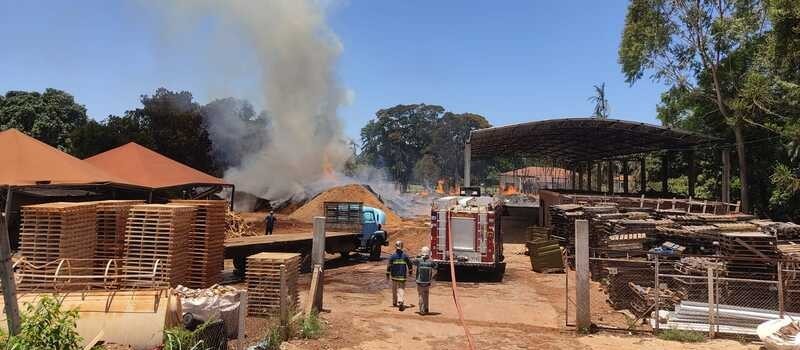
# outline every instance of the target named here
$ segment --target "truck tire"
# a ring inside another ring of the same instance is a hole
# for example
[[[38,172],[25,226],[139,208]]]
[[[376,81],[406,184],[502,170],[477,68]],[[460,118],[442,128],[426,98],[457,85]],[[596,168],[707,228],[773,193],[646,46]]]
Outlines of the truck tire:
[[[491,277],[492,282],[502,282],[502,281],[504,277],[506,264],[498,264],[494,269],[492,272]]]
[[[345,260],[347,260],[350,256],[350,251],[340,251],[340,257]]]
[[[246,268],[246,257],[238,256],[233,258],[234,272],[235,275],[241,277],[245,276]]]
[[[381,250],[381,246],[379,242],[373,242],[370,246],[369,259],[373,261],[377,261],[380,260]]]

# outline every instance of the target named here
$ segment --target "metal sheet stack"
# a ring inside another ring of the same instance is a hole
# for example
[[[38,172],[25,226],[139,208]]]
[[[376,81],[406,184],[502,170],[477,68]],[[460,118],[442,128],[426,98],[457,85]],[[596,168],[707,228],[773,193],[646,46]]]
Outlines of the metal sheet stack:
[[[222,200],[176,200],[172,203],[183,205],[191,205],[197,208],[188,244],[190,261],[187,285],[192,288],[205,288],[221,282],[221,276],[224,260],[225,218],[227,206],[227,202]]]
[[[145,201],[133,200],[109,200],[95,202],[97,209],[97,238],[94,258],[98,260],[97,264],[105,266],[109,259],[121,259],[123,256],[125,232],[129,209],[134,205],[143,204]]]
[[[299,253],[275,253],[267,252],[253,255],[247,258],[247,264],[246,277],[248,293],[248,315],[256,317],[267,317],[277,315],[280,309],[280,291],[281,287],[280,266],[285,265],[287,274],[286,279],[287,297],[290,309],[299,306],[297,283],[301,258]]]
[[[126,228],[124,260],[123,267],[126,274],[139,274],[144,275],[152,273],[157,260],[159,263],[156,271],[155,285],[159,287],[174,286],[185,283],[187,277],[189,265],[189,251],[187,247],[196,209],[192,206],[169,204],[148,204],[131,206]],[[126,281],[129,285],[153,285],[153,278],[131,278]]]
[[[34,270],[29,270],[30,265],[23,265],[24,272],[43,276],[41,277],[25,277],[20,284],[21,289],[48,288],[53,287],[53,279],[45,277],[54,275],[61,259],[92,259],[95,250],[96,210],[95,204],[89,203],[68,203],[56,202],[22,207],[22,215],[20,235],[21,239],[20,254],[29,263],[39,267]],[[67,269],[60,273],[85,274],[91,270],[91,260],[71,261]]]

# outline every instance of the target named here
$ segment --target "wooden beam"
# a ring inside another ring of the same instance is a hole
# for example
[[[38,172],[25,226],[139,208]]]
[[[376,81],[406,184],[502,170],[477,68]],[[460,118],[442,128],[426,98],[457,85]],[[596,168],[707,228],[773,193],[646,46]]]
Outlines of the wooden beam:
[[[723,167],[722,171],[721,192],[721,196],[720,200],[725,203],[730,203],[730,175],[731,171],[730,152],[727,148],[722,151],[722,159]]]

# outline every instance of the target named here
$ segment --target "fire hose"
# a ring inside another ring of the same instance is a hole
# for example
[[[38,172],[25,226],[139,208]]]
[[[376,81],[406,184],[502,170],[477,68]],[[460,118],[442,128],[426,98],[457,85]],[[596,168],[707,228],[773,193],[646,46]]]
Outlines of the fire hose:
[[[459,321],[464,330],[467,339],[468,345],[470,350],[475,350],[474,342],[470,332],[464,320],[463,312],[459,302],[456,280],[455,268],[454,264],[455,260],[452,247],[453,247],[452,234],[448,234],[448,242],[449,260],[451,279],[453,300],[457,310],[459,318]]]

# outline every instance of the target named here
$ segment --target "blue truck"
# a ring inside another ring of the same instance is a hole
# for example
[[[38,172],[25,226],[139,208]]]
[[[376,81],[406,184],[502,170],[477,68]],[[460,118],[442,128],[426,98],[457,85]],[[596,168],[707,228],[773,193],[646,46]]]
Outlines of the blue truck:
[[[330,231],[349,232],[358,232],[358,244],[355,250],[360,253],[368,254],[371,260],[380,260],[381,246],[388,246],[388,233],[382,227],[386,221],[386,213],[380,209],[364,205],[362,202],[325,202],[324,207],[326,222],[326,230]],[[344,255],[349,252],[340,252]]]

